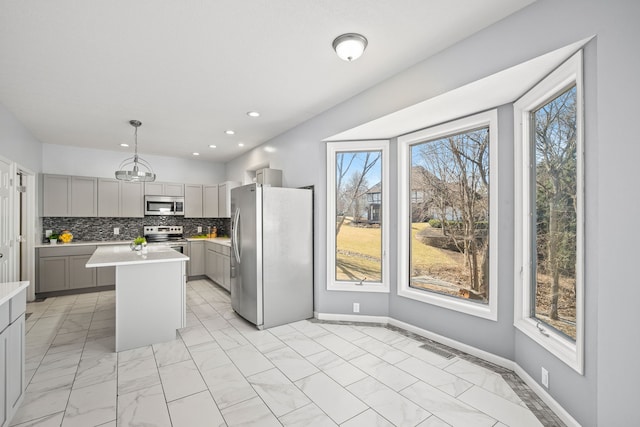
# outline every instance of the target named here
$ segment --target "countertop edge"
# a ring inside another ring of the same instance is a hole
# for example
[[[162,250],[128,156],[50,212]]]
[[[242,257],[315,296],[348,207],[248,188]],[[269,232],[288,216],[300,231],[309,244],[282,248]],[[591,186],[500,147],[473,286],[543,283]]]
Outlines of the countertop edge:
[[[30,282],[28,281],[21,281],[17,282],[7,282],[2,285],[10,285],[15,284],[17,285],[15,289],[13,289],[4,295],[0,295],[0,306],[7,302],[11,299],[29,286]]]

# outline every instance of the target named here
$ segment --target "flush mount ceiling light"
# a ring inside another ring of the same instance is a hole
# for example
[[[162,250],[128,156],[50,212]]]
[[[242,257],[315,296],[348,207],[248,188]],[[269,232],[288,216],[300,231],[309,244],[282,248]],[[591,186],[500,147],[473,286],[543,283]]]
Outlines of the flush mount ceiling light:
[[[142,181],[147,182],[155,181],[156,176],[148,162],[139,157],[137,149],[138,146],[137,141],[137,136],[138,128],[143,124],[137,120],[130,120],[129,124],[135,128],[135,152],[134,156],[126,159],[121,163],[115,174],[116,179],[124,181],[138,182]],[[127,170],[130,166],[131,170]],[[139,170],[141,166],[143,170]]]
[[[342,59],[350,62],[356,60],[362,55],[368,44],[367,39],[362,35],[354,33],[349,33],[338,36],[334,41],[332,45],[338,56]]]

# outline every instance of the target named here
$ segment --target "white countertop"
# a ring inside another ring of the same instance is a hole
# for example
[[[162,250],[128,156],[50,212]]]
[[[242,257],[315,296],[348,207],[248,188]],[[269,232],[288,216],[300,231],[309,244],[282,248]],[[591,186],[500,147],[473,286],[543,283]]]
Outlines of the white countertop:
[[[219,237],[217,238],[187,238],[187,241],[191,242],[198,241],[202,241],[216,243],[221,245],[230,246],[230,238]]]
[[[113,245],[109,246],[106,245],[102,246],[98,246],[86,265],[87,268],[95,267],[116,266],[151,263],[181,262],[189,260],[189,257],[172,249],[167,246],[147,246],[147,253],[144,254],[139,251],[132,251],[128,245]]]
[[[21,281],[19,282],[14,282],[0,283],[0,306],[6,302],[25,289],[29,286],[29,281]]]
[[[53,244],[47,243],[37,244],[33,247],[38,248],[54,248],[59,247],[82,246],[93,246],[116,245],[128,245],[132,240],[115,240],[111,241],[73,241],[69,243],[61,243]]]

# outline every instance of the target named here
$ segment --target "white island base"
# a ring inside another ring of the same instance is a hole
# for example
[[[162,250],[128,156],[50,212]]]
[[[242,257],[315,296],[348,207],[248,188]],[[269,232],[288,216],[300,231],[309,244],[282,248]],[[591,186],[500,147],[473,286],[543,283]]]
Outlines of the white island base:
[[[146,264],[120,266],[116,267],[116,352],[122,351],[151,344],[173,340],[176,335],[176,330],[185,326],[186,321],[185,304],[185,286],[176,286],[184,283],[184,262],[154,263],[151,268]]]
[[[87,263],[86,267],[116,266],[116,310],[115,351],[118,352],[175,339],[177,329],[186,326],[186,280],[185,261],[190,258],[167,247],[149,247],[148,254],[139,254],[126,247],[99,247]]]

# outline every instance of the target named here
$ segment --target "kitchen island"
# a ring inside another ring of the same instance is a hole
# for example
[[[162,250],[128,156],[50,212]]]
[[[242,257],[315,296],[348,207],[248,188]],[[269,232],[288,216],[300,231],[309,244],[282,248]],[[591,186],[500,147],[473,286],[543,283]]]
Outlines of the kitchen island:
[[[186,325],[186,277],[185,262],[190,258],[166,246],[148,246],[146,252],[132,251],[127,245],[99,246],[86,264],[86,268],[116,266],[116,326],[115,335],[117,352],[174,339],[176,330]]]

